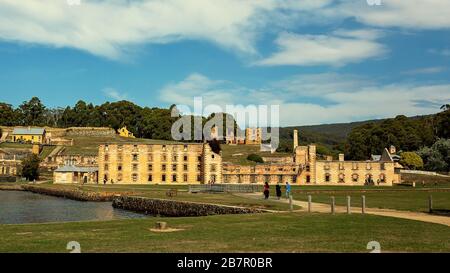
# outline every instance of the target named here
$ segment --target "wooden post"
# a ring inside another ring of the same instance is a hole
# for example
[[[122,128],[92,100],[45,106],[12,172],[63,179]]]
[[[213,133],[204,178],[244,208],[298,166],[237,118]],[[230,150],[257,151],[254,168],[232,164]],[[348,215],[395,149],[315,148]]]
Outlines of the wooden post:
[[[351,197],[349,196],[347,196],[347,214],[351,214]]]
[[[292,194],[289,193],[289,199],[290,211],[293,211]]]
[[[310,195],[308,195],[308,212],[311,213],[312,201],[312,196]]]
[[[362,214],[366,214],[365,213],[366,200],[364,194],[362,197]]]
[[[331,213],[334,214],[335,214],[335,198],[333,195],[331,198]]]
[[[430,195],[429,198],[429,213],[432,213],[433,209],[433,204],[432,195]]]

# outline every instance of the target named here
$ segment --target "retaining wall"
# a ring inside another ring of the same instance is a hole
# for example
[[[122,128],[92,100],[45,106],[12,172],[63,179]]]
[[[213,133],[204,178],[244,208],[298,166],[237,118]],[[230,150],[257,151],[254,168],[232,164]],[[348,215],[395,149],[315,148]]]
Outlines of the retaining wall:
[[[26,191],[53,196],[66,198],[79,201],[88,201],[101,202],[112,201],[117,194],[116,193],[98,192],[90,192],[79,190],[73,189],[75,190],[69,189],[58,189],[46,187],[27,185],[21,187]]]
[[[190,217],[214,215],[229,214],[238,214],[261,213],[266,212],[263,210],[248,208],[244,208],[221,205],[199,203],[180,201],[160,199],[154,199],[141,197],[121,196],[113,198],[113,207],[152,215],[157,215],[171,217]]]

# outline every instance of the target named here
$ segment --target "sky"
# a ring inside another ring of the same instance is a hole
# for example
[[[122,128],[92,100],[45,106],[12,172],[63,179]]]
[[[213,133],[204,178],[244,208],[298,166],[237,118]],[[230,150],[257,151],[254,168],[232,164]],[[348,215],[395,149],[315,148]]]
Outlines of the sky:
[[[99,104],[109,101],[129,100],[141,106],[168,107],[173,104],[193,106],[195,97],[201,97],[204,105],[216,104],[225,109],[225,105],[278,105],[280,110],[280,122],[282,126],[306,125],[356,121],[392,117],[400,114],[411,116],[438,112],[440,106],[450,102],[450,0],[173,0],[0,0],[0,100],[16,106],[34,96],[39,97],[48,107],[63,107],[74,104],[79,100]]]

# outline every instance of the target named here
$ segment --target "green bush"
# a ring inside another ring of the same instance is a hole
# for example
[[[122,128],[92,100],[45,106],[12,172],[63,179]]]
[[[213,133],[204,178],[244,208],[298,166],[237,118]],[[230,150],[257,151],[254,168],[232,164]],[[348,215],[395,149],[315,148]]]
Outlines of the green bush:
[[[252,161],[258,163],[264,163],[264,162],[263,158],[259,155],[255,154],[250,154],[247,158],[247,160]]]
[[[414,152],[404,152],[400,154],[401,157],[400,162],[403,166],[413,170],[422,169],[424,165],[422,158],[416,153]]]
[[[39,178],[39,165],[41,161],[41,159],[36,155],[30,155],[22,161],[22,176],[26,178],[29,181],[38,180]]]

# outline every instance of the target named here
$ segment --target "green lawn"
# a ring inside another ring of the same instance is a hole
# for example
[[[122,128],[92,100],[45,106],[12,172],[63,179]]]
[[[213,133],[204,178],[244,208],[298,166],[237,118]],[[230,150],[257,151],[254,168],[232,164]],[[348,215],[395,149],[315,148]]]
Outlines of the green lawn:
[[[32,148],[32,144],[26,144],[10,142],[3,142],[5,143],[0,143],[0,148],[5,148],[22,149],[30,149]]]
[[[283,211],[289,210],[289,205],[282,203],[266,200],[258,200],[246,198],[227,193],[215,193],[211,194],[207,193],[188,193],[188,186],[184,185],[176,185],[172,186],[164,185],[106,185],[108,186],[101,185],[97,186],[91,185],[78,186],[66,185],[54,185],[42,185],[48,187],[67,189],[80,189],[85,191],[106,192],[111,192],[122,193],[134,196],[139,196],[151,198],[157,198],[184,201],[220,204],[234,206],[238,206],[256,208],[272,210]],[[176,197],[167,197],[166,192],[170,189],[179,189]],[[294,209],[299,209],[301,208],[295,205]]]
[[[433,205],[434,209],[441,209],[450,210],[450,191],[446,191],[432,190],[428,191],[418,190],[392,191],[386,190],[379,192],[375,191],[357,192],[342,190],[344,191],[322,192],[310,192],[294,191],[293,194],[294,199],[299,200],[307,201],[307,195],[312,195],[312,202],[326,203],[330,204],[331,200],[331,196],[335,196],[336,204],[344,206],[347,202],[346,196],[351,196],[351,205],[355,207],[361,207],[361,195],[366,195],[366,207],[375,208],[382,208],[402,210],[426,212],[428,211],[428,199],[430,195],[433,197]]]
[[[0,252],[68,252],[65,247],[70,240],[81,243],[81,252],[248,252],[370,252],[366,248],[368,241],[378,241],[381,245],[381,252],[450,252],[450,228],[442,225],[385,217],[366,215],[284,213],[278,214],[231,215],[190,218],[154,218],[97,222],[84,222],[45,224],[0,225]],[[149,230],[154,227],[156,221],[167,221],[169,227],[183,230],[169,233],[156,233]]]
[[[43,147],[39,156],[41,159],[45,159],[56,147],[57,146],[43,146]]]

